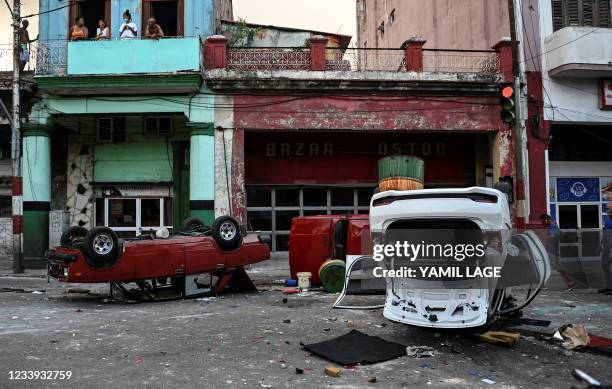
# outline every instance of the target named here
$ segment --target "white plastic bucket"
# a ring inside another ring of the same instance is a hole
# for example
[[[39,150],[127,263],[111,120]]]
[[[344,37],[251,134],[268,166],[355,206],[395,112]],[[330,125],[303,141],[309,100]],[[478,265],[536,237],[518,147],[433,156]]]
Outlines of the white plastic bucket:
[[[298,283],[298,288],[304,290],[305,290],[309,289],[311,285],[311,281],[312,273],[310,272],[299,272],[297,273]]]

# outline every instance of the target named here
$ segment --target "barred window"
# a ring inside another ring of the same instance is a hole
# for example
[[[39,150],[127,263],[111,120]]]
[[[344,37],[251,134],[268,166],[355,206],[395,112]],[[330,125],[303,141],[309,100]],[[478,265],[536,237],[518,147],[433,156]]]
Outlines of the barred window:
[[[565,27],[576,26],[587,26],[608,28],[612,26],[611,7],[611,0],[552,0],[552,7],[553,29],[555,31]]]

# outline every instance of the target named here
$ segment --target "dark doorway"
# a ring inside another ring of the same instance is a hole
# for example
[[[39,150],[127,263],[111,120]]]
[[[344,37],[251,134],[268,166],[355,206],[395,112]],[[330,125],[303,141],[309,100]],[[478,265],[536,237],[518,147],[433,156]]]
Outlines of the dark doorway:
[[[178,28],[178,6],[177,1],[155,1],[150,3],[151,9],[151,17],[155,18],[158,23],[164,32],[165,36],[170,37],[179,35]],[[147,22],[143,20],[143,24]]]

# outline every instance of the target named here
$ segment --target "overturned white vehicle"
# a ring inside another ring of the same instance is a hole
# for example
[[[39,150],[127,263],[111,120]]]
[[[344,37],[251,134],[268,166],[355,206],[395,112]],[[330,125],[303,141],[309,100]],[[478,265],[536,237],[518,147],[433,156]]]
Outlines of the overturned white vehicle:
[[[386,295],[383,316],[390,320],[416,326],[440,328],[466,328],[483,326],[495,317],[519,310],[531,302],[550,276],[549,256],[535,232],[513,233],[506,195],[495,189],[474,187],[465,189],[431,189],[407,191],[388,191],[377,194],[372,198],[369,215],[373,255],[347,260],[345,289],[336,303],[337,308],[350,308],[341,302],[357,279],[364,285],[376,278],[385,277]]]

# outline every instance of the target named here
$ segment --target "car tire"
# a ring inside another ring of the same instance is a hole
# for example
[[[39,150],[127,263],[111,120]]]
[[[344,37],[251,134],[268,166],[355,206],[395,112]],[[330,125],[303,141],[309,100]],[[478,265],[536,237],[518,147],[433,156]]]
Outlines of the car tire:
[[[185,233],[193,232],[202,228],[206,228],[207,227],[199,218],[195,217],[189,217],[185,219],[184,219],[180,227],[180,232]]]
[[[225,250],[233,250],[239,247],[242,241],[242,237],[239,223],[236,219],[230,216],[221,216],[214,221],[212,228],[212,236],[219,247]]]
[[[88,257],[96,264],[103,264],[104,267],[109,267],[115,264],[121,252],[121,248],[120,241],[115,232],[111,229],[107,227],[95,227],[86,234],[85,241],[85,250]]]
[[[69,245],[77,239],[84,239],[88,232],[86,228],[79,226],[72,226],[65,230],[62,234],[60,238],[60,245],[63,246]]]

